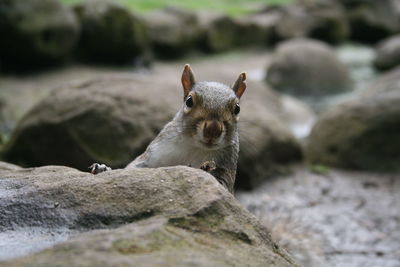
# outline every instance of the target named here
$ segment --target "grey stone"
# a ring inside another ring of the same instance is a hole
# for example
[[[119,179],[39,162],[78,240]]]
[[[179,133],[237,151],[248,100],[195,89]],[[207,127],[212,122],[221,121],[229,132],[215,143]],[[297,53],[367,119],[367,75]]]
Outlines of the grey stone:
[[[399,65],[400,65],[400,35],[395,35],[379,43],[376,52],[376,57],[374,63],[375,67],[380,70],[384,70],[383,71],[391,69]]]
[[[322,42],[306,39],[295,39],[279,44],[267,69],[267,81],[273,88],[283,92],[301,96],[321,96],[348,91],[352,88],[352,84],[348,69],[338,58],[332,48]]]
[[[91,232],[76,235],[68,241],[30,256],[0,263],[0,266],[28,266],[33,264],[42,265],[75,266],[79,265],[92,266],[105,265],[109,266],[132,265],[151,266],[168,265],[191,266],[195,264],[206,266],[250,265],[255,266],[297,266],[287,253],[271,240],[268,230],[259,223],[256,218],[243,208],[228,191],[219,184],[215,178],[205,172],[187,167],[172,167],[168,168],[117,170],[106,172],[95,176],[65,167],[48,166],[39,168],[11,170],[0,170],[0,182],[9,182],[8,190],[15,195],[1,195],[0,205],[1,229],[15,229],[22,226],[28,228],[38,225],[54,230],[64,227]]]
[[[79,33],[79,24],[73,12],[56,0],[2,0],[0,3],[0,34],[1,38],[0,47],[0,61],[4,70],[11,69],[36,69],[41,66],[45,66],[61,62],[68,56],[75,46]]]

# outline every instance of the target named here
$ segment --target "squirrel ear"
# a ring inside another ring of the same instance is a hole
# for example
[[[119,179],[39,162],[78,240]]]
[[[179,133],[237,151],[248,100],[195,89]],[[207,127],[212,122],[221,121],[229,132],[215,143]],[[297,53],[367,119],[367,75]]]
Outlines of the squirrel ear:
[[[243,94],[246,88],[246,73],[244,72],[240,74],[238,78],[234,84],[232,88],[238,98],[240,98]]]
[[[184,91],[184,97],[186,98],[189,93],[194,85],[195,83],[194,73],[193,72],[189,64],[185,64],[183,72],[182,77],[181,79]]]

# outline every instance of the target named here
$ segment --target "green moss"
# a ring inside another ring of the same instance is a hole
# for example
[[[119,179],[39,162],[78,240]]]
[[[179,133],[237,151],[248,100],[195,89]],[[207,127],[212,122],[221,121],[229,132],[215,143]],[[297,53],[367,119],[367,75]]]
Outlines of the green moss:
[[[182,250],[190,248],[192,246],[190,240],[190,239],[183,237],[182,233],[178,233],[180,230],[169,226],[164,226],[166,227],[152,232],[148,234],[142,238],[141,237],[130,239],[124,239],[116,241],[112,244],[112,249],[117,251],[122,254],[131,254],[150,253],[155,251],[166,250],[175,250],[177,249]]]
[[[118,2],[127,7],[133,10],[141,12],[148,12],[154,10],[163,8],[169,6],[176,6],[196,10],[210,10],[214,11],[221,12],[231,15],[242,15],[250,12],[254,10],[254,8],[262,4],[288,4],[294,2],[294,0],[234,0],[221,0],[217,1],[211,0],[205,0],[201,1],[191,0],[184,1],[178,0],[171,0],[167,1],[163,0],[118,0]],[[84,0],[62,0],[63,3],[70,5],[80,3]]]
[[[323,175],[328,173],[329,171],[329,167],[325,166],[327,165],[317,164],[312,164],[314,165],[310,165],[309,168],[310,171],[317,174],[321,174]]]
[[[153,251],[148,248],[144,247],[143,247],[138,244],[135,240],[118,240],[113,243],[112,248],[122,254],[130,254],[149,253]]]

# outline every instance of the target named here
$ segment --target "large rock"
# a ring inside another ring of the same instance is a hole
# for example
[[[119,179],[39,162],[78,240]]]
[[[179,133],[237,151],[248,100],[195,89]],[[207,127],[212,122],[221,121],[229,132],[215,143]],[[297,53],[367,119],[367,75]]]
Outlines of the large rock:
[[[142,152],[166,122],[172,117],[173,111],[167,97],[155,97],[158,87],[167,90],[168,84],[147,83],[141,80],[107,77],[107,78],[74,84],[55,91],[33,108],[27,116],[23,118],[13,135],[9,144],[4,150],[3,159],[24,166],[39,166],[52,164],[69,166],[84,170],[93,162],[99,162],[104,163],[114,168],[125,166]]]
[[[124,167],[137,156],[143,152],[145,148],[166,123],[171,120],[181,104],[182,89],[175,77],[165,74],[162,80],[157,81],[148,77],[124,78],[111,76],[65,87],[55,91],[30,111],[18,125],[9,143],[4,146],[3,159],[24,166],[39,166],[53,164],[69,166],[84,170],[94,162],[104,163],[114,168]],[[257,185],[261,180],[282,169],[286,169],[287,164],[302,158],[300,145],[284,122],[286,114],[279,95],[257,83],[248,82],[249,89],[243,99],[240,123],[241,133],[241,149],[239,165],[238,185],[247,188]],[[223,74],[215,72],[211,80],[218,80]]]
[[[150,169],[117,170],[103,173],[96,176],[69,168],[52,166],[30,169],[20,169],[4,168],[0,166],[0,182],[8,186],[0,192],[0,229],[11,235],[21,227],[26,230],[39,226],[57,234],[56,230],[60,228],[77,229],[83,232],[95,229],[108,228],[101,230],[96,230],[83,234],[77,234],[70,240],[38,253],[19,259],[2,262],[0,266],[52,265],[56,262],[60,266],[113,266],[130,265],[153,266],[161,265],[176,266],[227,266],[231,265],[272,266],[296,266],[290,256],[271,240],[269,232],[247,211],[235,200],[233,196],[210,175],[202,171],[186,167],[177,167]],[[21,242],[17,238],[14,242]]]
[[[5,71],[9,68],[26,69],[37,69],[37,67],[56,63],[65,59],[72,50],[77,40],[79,32],[79,25],[74,13],[65,7],[57,0],[2,0],[0,3],[0,34],[1,38],[0,47],[0,61]]]
[[[311,3],[305,3],[304,7],[307,11],[308,17],[310,21],[310,27],[308,31],[308,37],[324,41],[332,44],[336,44],[345,41],[349,37],[350,33],[350,28],[348,22],[346,18],[346,13],[344,8],[340,5],[335,2],[323,1],[308,1]]]
[[[183,56],[188,52],[192,50],[196,47],[199,38],[201,38],[201,32],[197,17],[195,13],[191,11],[179,8],[169,7],[162,10],[158,10],[145,15],[145,23],[149,36],[152,48],[156,55],[162,58],[178,58]]]
[[[388,70],[400,65],[400,35],[396,35],[394,36],[389,38],[381,42],[378,46],[376,52],[376,57],[374,63],[375,67],[380,70]]]
[[[308,160],[314,163],[318,163],[345,168],[384,171],[400,170],[399,160],[400,162],[400,91],[398,85],[399,79],[395,80],[393,76],[381,80],[381,85],[377,84],[361,97],[353,101],[341,104],[332,108],[323,114],[317,122],[310,134],[306,151],[306,156]]]
[[[283,92],[301,96],[321,96],[343,92],[351,89],[352,84],[347,67],[341,63],[333,50],[322,42],[304,39],[297,39],[284,42],[277,47],[267,71],[267,81],[273,88]]]
[[[122,63],[133,62],[134,59],[145,54],[148,45],[148,41],[143,22],[135,15],[125,8],[111,1],[88,1],[75,6],[74,10],[78,17],[82,26],[78,49],[78,52],[81,58],[88,61],[111,63]]]
[[[395,33],[400,31],[400,19],[398,7],[397,0],[382,0],[378,1],[370,0],[340,0],[345,6],[347,10],[347,15],[351,29],[351,38],[357,41],[369,43],[375,43]]]

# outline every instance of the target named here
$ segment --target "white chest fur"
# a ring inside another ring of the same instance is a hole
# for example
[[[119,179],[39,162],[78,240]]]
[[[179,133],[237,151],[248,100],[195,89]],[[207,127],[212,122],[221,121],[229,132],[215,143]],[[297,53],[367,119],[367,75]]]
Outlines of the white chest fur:
[[[170,140],[157,143],[152,145],[152,151],[151,156],[148,161],[148,167],[161,167],[181,165],[190,166],[195,168],[199,168],[203,163],[207,161],[214,160],[215,151],[203,149],[194,146],[190,144],[185,140]]]

